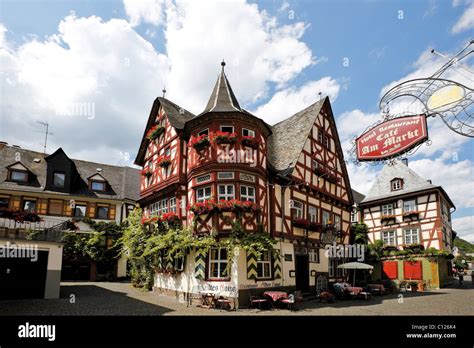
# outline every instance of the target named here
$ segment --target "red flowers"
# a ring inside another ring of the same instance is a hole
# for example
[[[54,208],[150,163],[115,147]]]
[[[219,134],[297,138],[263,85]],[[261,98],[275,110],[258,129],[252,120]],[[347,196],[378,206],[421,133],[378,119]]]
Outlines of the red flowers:
[[[22,212],[18,210],[3,210],[1,211],[0,212],[0,217],[13,220],[20,223],[27,222],[38,222],[42,221],[42,219],[38,214],[31,212]]]
[[[253,148],[258,148],[259,143],[258,139],[252,136],[242,136],[242,140],[241,141],[242,145]]]
[[[159,125],[155,125],[146,133],[146,137],[150,140],[152,141],[159,137],[160,135],[164,133],[165,129],[163,126]]]
[[[209,214],[215,211],[218,212],[251,212],[256,213],[261,211],[261,207],[255,203],[250,201],[242,201],[235,199],[231,200],[221,200],[217,202],[213,200],[209,200],[201,202],[197,202],[191,205],[189,205],[187,209],[195,214],[196,216],[199,215]]]
[[[220,131],[217,131],[212,134],[212,141],[217,143],[218,144],[232,144],[236,142],[237,140],[237,134],[235,133],[224,132]]]
[[[164,214],[159,217],[155,216],[149,218],[145,217],[142,217],[141,222],[141,224],[146,225],[150,225],[154,223],[161,225],[166,222],[167,223],[169,227],[176,227],[181,226],[181,220],[177,214],[173,212],[169,212]]]
[[[171,160],[170,156],[162,155],[157,159],[157,165],[161,167],[167,167],[171,164]]]
[[[307,219],[298,218],[292,220],[292,224],[294,227],[306,229],[306,230],[317,231],[321,230],[322,226],[321,224],[315,222],[311,222],[311,221]]]
[[[189,147],[193,147],[196,151],[201,151],[206,148],[210,145],[210,142],[208,136],[205,134],[202,135],[197,137],[191,137],[191,138],[188,145]]]
[[[148,178],[152,176],[153,174],[151,169],[149,168],[145,168],[141,171],[141,175],[146,177]]]

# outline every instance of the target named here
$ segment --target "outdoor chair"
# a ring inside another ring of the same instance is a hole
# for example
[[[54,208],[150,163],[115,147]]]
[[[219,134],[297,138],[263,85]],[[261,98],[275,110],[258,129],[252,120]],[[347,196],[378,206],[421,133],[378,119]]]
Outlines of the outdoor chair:
[[[215,300],[216,302],[216,308],[218,308],[221,310],[225,309],[226,310],[231,310],[231,309],[235,310],[235,299],[233,302],[233,309],[231,305],[232,301],[229,299],[222,296],[219,297],[219,298]]]
[[[195,286],[190,293],[187,294],[187,305],[188,307],[192,305],[192,301],[195,300],[199,300],[201,303],[202,299],[202,295],[199,292],[199,288]]]
[[[250,309],[251,308],[255,308],[255,306],[258,306],[259,309],[262,310],[262,304],[266,306],[267,308],[270,307],[269,303],[267,299],[260,298],[257,296],[252,296],[252,294],[249,298]]]
[[[294,293],[289,295],[287,299],[283,299],[279,302],[286,305],[287,305],[289,310],[299,310],[299,303],[303,301],[302,291],[295,291]]]

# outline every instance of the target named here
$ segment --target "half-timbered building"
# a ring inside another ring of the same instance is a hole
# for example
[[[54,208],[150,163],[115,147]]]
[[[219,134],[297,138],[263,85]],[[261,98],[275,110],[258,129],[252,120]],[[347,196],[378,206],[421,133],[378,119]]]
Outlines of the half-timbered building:
[[[232,230],[233,212],[224,210],[219,213],[205,208],[207,203],[229,201],[249,207],[242,216],[242,227],[248,233],[264,232],[277,240],[278,258],[269,252],[258,258],[240,249],[235,256],[230,274],[226,274],[227,258],[225,250],[190,251],[184,260],[175,264],[175,272],[156,272],[155,288],[175,294],[190,294],[204,288],[233,293],[242,306],[247,301],[249,292],[278,288],[290,291],[296,289],[304,291],[325,288],[328,283],[344,276],[337,266],[343,260],[327,258],[324,245],[335,243],[348,243],[353,199],[348,176],[329,98],[324,98],[281,122],[272,126],[241,107],[226,76],[223,65],[204,112],[195,115],[161,96],[154,101],[135,163],[143,168],[140,203],[147,217],[175,213],[185,226],[193,226],[195,234],[215,232],[219,238],[226,238]],[[197,211],[187,208],[200,203],[201,210]]]
[[[444,251],[448,255],[452,251],[455,234],[451,225],[451,213],[455,208],[454,204],[441,186],[433,185],[431,181],[423,178],[409,168],[407,160],[402,160],[385,165],[368,193],[360,204],[363,220],[368,227],[369,231],[368,235],[370,244],[380,239],[386,248],[392,251],[381,262],[380,273],[373,276],[400,281],[423,281],[431,287],[437,288],[452,282],[451,263],[448,258],[442,258],[425,257],[428,250]],[[401,251],[410,249],[419,251],[409,259]]]

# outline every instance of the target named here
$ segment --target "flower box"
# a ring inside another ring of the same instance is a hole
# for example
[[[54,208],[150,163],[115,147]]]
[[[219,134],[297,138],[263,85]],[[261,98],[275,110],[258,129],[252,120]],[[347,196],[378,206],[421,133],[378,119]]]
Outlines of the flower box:
[[[418,218],[419,216],[419,212],[417,211],[406,211],[408,212],[403,212],[403,217],[406,218]]]
[[[1,218],[10,219],[20,223],[27,222],[38,222],[43,221],[41,217],[38,214],[30,212],[22,212],[18,210],[0,210],[0,216]]]
[[[241,140],[241,144],[244,146],[249,147],[254,149],[258,148],[259,144],[259,143],[258,139],[252,136],[243,136]]]
[[[155,125],[147,132],[146,137],[147,138],[152,141],[156,139],[162,134],[164,133],[165,129],[163,126],[159,125]]]
[[[215,201],[211,200],[201,202],[197,202],[188,206],[187,209],[197,216],[207,214],[209,214],[216,210],[216,205]]]
[[[213,201],[215,200],[210,200],[202,202],[198,202],[188,206],[188,210],[194,213],[195,216],[216,212],[253,213],[257,213],[261,212],[261,207],[255,203],[248,201],[242,201],[233,199],[235,200],[221,200],[218,202]]]
[[[146,168],[141,171],[141,175],[147,178],[151,177],[153,174],[153,173],[150,168]]]
[[[161,216],[160,219],[161,222],[165,222],[167,223],[169,227],[180,227],[182,226],[182,222],[178,215],[176,213],[172,212],[168,213],[166,213]]]
[[[387,221],[391,221],[395,222],[396,220],[396,215],[390,214],[392,215],[385,215],[381,216],[380,220],[382,221],[380,222]]]
[[[306,219],[293,219],[292,222],[293,227],[302,228],[307,230],[316,231],[321,231],[322,229],[322,225],[318,223],[312,222],[310,220]]]
[[[162,155],[157,160],[157,165],[161,167],[167,167],[171,164],[171,160],[170,156]]]
[[[196,137],[191,137],[188,146],[192,147],[197,151],[201,151],[210,146],[210,142],[208,136],[204,134],[205,135],[203,135]]]
[[[234,144],[237,140],[237,134],[228,132],[216,131],[218,132],[213,133],[212,137],[212,141],[218,144]]]

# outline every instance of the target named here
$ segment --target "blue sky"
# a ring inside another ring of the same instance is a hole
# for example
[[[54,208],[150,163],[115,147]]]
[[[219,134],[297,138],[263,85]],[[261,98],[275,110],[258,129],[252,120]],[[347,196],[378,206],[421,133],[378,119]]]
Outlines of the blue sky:
[[[226,2],[191,5],[169,0],[131,1],[3,1],[0,6],[2,90],[0,139],[40,151],[41,128],[34,120],[48,120],[55,135],[51,137],[49,152],[60,146],[72,157],[118,164],[130,164],[136,153],[151,103],[166,84],[170,99],[194,112],[201,112],[218,73],[220,60],[225,57],[227,74],[241,104],[271,124],[287,117],[318,99],[318,92],[330,96],[344,146],[349,148],[352,137],[380,118],[378,104],[383,89],[397,81],[428,74],[436,69],[443,61],[429,54],[431,47],[451,56],[474,37],[474,5],[472,0],[436,1],[381,1],[371,0]],[[474,242],[474,200],[466,194],[473,191],[473,143],[471,139],[453,135],[439,120],[429,120],[432,147],[423,147],[416,157],[410,158],[410,166],[423,176],[445,187],[458,207],[455,227]],[[351,181],[356,189],[366,193],[380,167],[349,165]],[[96,118],[65,117],[56,111],[58,101],[70,103],[88,102],[94,105]],[[464,63],[472,66],[472,59]]]

